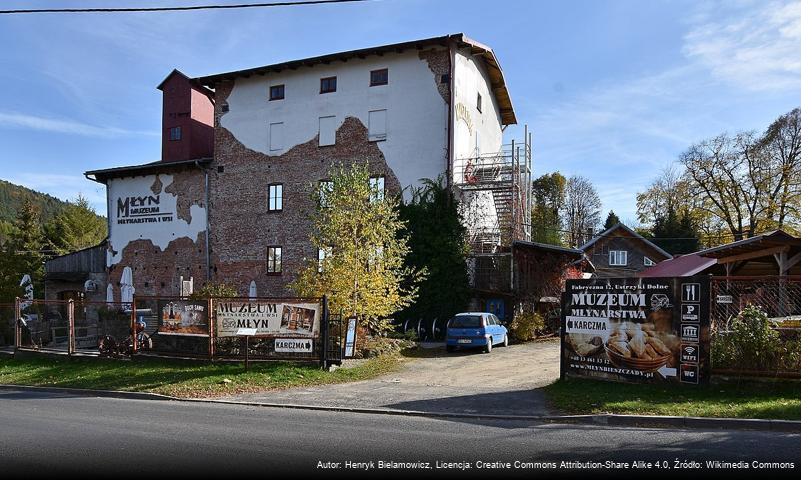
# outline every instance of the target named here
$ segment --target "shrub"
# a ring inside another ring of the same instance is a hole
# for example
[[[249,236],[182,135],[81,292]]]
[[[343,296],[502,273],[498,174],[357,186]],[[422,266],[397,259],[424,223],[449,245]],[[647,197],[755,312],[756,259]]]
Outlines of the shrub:
[[[766,313],[757,306],[749,305],[738,314],[731,322],[729,332],[716,332],[713,338],[712,347],[713,364],[717,367],[739,368],[752,370],[767,369],[777,369],[784,355],[785,345],[781,340],[777,331],[773,329]]]
[[[545,327],[545,321],[540,314],[532,312],[523,312],[515,315],[514,319],[509,326],[509,330],[512,337],[520,341],[529,341],[534,339]]]

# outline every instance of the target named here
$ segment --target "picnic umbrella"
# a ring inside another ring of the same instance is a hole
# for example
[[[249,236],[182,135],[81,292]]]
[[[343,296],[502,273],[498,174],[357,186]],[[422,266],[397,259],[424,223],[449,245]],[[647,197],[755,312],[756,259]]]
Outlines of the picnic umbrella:
[[[106,303],[110,303],[108,304],[114,303],[114,290],[113,286],[110,282],[107,287],[106,296]]]
[[[130,267],[126,266],[123,271],[120,283],[121,291],[121,303],[126,304],[128,308],[133,302],[133,296],[135,292],[135,289],[133,285],[132,272]]]
[[[257,288],[255,280],[250,281],[249,292],[249,298],[256,298],[257,296]]]

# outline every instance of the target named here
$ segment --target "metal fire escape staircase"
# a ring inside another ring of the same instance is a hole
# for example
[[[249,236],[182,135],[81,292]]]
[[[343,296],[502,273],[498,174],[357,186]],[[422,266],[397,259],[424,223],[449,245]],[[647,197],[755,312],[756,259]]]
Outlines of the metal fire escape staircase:
[[[507,292],[512,290],[511,265],[511,246],[515,240],[531,240],[530,222],[531,210],[531,148],[530,135],[526,128],[526,141],[522,143],[513,142],[494,154],[483,154],[455,160],[453,172],[453,185],[462,203],[464,218],[468,232],[467,242],[470,248],[471,282],[476,290]]]

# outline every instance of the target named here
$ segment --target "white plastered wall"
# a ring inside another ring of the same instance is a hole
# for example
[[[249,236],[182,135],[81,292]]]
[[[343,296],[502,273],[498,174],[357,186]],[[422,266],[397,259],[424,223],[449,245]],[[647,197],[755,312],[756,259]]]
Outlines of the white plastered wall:
[[[386,139],[376,143],[403,187],[419,185],[420,178],[435,178],[445,172],[447,164],[448,106],[437,90],[438,79],[429,68],[425,60],[420,59],[416,50],[324,64],[260,76],[237,79],[227,101],[230,110],[221,118],[221,125],[248,148],[269,155],[281,155],[294,146],[310,141],[318,134],[321,117],[335,116],[337,128],[349,117],[357,117],[367,128],[370,111],[386,109]],[[370,87],[370,70],[388,68],[388,85]],[[281,149],[270,148],[269,125],[282,122]],[[320,78],[337,76],[337,92],[320,94]],[[269,86],[285,84],[285,99],[269,101]]]
[[[474,56],[467,50],[456,50],[454,66],[455,115],[454,122],[454,183],[461,183],[465,179],[457,177],[464,175],[466,166],[469,158],[474,167],[481,161],[476,159],[482,155],[494,154],[502,151],[503,137],[500,111],[495,97],[491,90],[491,84],[483,61],[480,57]],[[487,191],[465,192],[462,198],[463,213],[468,229],[474,232],[497,229],[498,225],[495,205],[492,193]],[[482,98],[482,110],[478,110],[478,93]]]
[[[124,248],[131,242],[137,240],[149,240],[163,251],[173,241],[179,238],[187,237],[195,241],[199,233],[206,230],[206,217],[205,208],[192,204],[190,208],[191,223],[177,216],[177,196],[164,191],[173,181],[173,176],[166,174],[152,175],[112,179],[107,182],[109,222],[110,226],[109,239],[110,247],[107,261],[108,267],[121,261]],[[151,189],[157,177],[161,183],[161,190],[157,195]],[[128,215],[125,214],[124,203],[128,199]],[[144,213],[137,212],[142,208],[152,209]],[[157,205],[151,197],[159,199]],[[132,203],[131,197],[138,199]]]

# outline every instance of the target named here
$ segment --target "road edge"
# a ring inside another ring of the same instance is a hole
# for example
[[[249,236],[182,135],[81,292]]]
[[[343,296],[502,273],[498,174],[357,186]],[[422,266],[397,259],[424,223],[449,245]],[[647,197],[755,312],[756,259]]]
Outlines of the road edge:
[[[618,427],[626,426],[633,427],[662,428],[711,429],[764,430],[770,431],[801,433],[801,421],[762,419],[633,415],[611,414],[587,415],[500,415],[448,412],[435,412],[382,408],[370,408],[258,402],[200,398],[184,398],[152,393],[42,386],[8,385],[0,384],[0,390],[12,390],[35,391],[96,397],[141,400],[154,400],[258,407],[369,414],[435,418],[454,418],[480,420],[500,420],[529,421],[556,424],[579,424]]]

